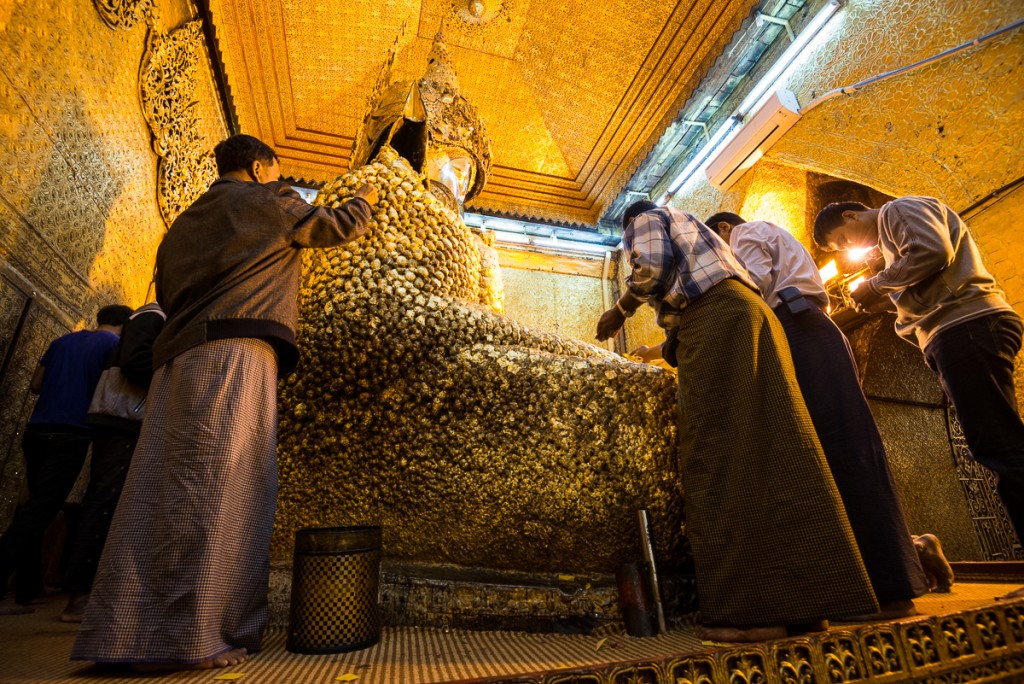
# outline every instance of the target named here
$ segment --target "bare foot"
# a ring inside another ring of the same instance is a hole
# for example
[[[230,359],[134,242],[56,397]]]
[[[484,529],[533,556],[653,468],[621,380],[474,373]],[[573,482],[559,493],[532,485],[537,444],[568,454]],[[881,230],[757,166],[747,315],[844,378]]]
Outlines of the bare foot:
[[[18,615],[34,613],[35,609],[27,605],[17,603],[14,599],[5,599],[0,602],[0,615]]]
[[[997,600],[1013,600],[1017,599],[1024,598],[1024,586],[1017,589],[1006,594],[994,597]]]
[[[881,603],[879,612],[875,613],[843,617],[838,621],[843,622],[871,622],[891,620],[914,616],[918,614],[916,607],[913,600],[908,599]]]
[[[236,648],[201,662],[189,665],[174,663],[132,663],[132,669],[137,672],[146,673],[185,670],[198,670],[228,667],[239,665],[247,659],[247,650],[243,648]]]
[[[61,622],[68,623],[82,623],[84,616],[84,611],[89,599],[89,593],[72,593],[66,606],[58,618]]]
[[[715,627],[697,626],[696,631],[697,637],[704,641],[733,642],[759,642],[785,638],[788,634],[784,626],[760,627],[745,629],[733,627]]]
[[[932,534],[924,534],[913,537],[913,543],[919,559],[929,581],[929,587],[931,591],[943,593],[950,592],[954,579],[954,572],[943,553],[941,544],[938,538]]]
[[[237,665],[247,660],[247,650],[244,648],[237,648],[217,656],[213,660],[213,667],[228,667]]]

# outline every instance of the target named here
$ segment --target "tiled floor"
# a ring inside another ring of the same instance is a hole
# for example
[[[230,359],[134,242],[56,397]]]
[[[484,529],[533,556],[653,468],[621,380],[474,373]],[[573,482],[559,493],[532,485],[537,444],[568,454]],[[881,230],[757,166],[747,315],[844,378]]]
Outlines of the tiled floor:
[[[655,638],[640,639],[618,634],[591,636],[401,628],[383,630],[381,642],[372,648],[349,654],[310,656],[291,654],[284,647],[284,630],[269,631],[265,650],[237,668],[179,673],[141,678],[144,682],[223,681],[223,675],[242,674],[235,680],[246,684],[296,684],[352,681],[356,684],[415,684],[545,671],[640,659],[657,659],[709,650],[685,627]],[[35,614],[0,617],[0,684],[116,684],[141,681],[140,677],[121,672],[104,672],[67,660],[77,626],[59,623],[57,616],[63,606],[63,597],[52,597],[38,604]],[[917,601],[921,614],[944,615],[993,603],[996,596],[1014,589],[1019,585],[997,584],[957,583],[950,594],[930,594]]]

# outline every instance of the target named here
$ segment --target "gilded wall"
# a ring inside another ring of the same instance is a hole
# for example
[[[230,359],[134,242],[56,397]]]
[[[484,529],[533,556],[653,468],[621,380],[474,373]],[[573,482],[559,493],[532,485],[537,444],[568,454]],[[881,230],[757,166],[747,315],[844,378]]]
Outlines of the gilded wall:
[[[2,396],[0,403],[0,462],[3,486],[0,495],[0,522],[7,522],[16,502],[21,481],[20,432],[33,404],[26,390],[32,370],[50,340],[71,329],[94,325],[95,310],[108,303],[143,304],[147,298],[155,251],[166,227],[159,209],[157,194],[158,159],[140,97],[140,68],[150,35],[143,15],[119,30],[107,26],[90,0],[0,1],[0,181],[0,263],[3,335]],[[204,54],[191,99],[196,117],[195,135],[211,145],[226,133],[207,60]],[[157,29],[170,31],[192,18],[196,10],[185,0],[163,0],[156,5]],[[149,3],[120,3],[125,7]]]
[[[745,219],[768,221],[785,228],[806,245],[812,241],[813,224],[808,222],[805,207],[808,200],[808,187],[806,174],[802,169],[764,162],[750,174],[749,183],[743,202],[737,213]]]
[[[1024,185],[1019,185],[1012,190],[1002,194],[965,214],[964,218],[970,227],[988,267],[999,280],[1009,302],[1018,313],[1024,313],[1024,250],[1020,231],[1017,227],[1024,209]],[[1024,355],[1018,355],[1015,371],[1015,387],[1019,406],[1024,407]]]
[[[603,311],[602,284],[600,279],[595,277],[503,267],[501,272],[505,291],[505,314],[522,323],[582,341],[596,344],[595,337],[596,323]]]
[[[936,196],[956,208],[964,208],[986,194],[1020,177],[1024,164],[1024,103],[1021,99],[1020,67],[1024,58],[1024,32],[1018,29],[973,49],[825,102],[812,110],[773,148],[767,158],[853,180],[895,196],[913,193]],[[917,62],[1021,19],[1020,3],[1002,0],[956,3],[929,0],[913,2],[850,2],[836,21],[835,28],[787,83],[803,106],[824,92]]]

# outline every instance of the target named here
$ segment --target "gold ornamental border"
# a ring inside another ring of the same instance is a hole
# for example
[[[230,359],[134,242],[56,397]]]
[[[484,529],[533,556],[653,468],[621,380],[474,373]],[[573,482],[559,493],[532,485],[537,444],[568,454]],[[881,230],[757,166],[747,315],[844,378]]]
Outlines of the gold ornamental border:
[[[712,651],[655,660],[643,660],[559,670],[545,673],[473,679],[473,684],[783,684],[802,682],[914,684],[928,682],[1024,682],[1024,599],[941,616],[931,616],[899,622],[873,624],[772,642],[723,648]]]

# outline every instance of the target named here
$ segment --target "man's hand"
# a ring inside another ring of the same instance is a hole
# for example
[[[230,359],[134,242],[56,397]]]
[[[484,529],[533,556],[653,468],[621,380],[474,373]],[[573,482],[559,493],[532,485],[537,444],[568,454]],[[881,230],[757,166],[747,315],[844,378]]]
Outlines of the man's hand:
[[[355,196],[363,199],[368,202],[371,206],[375,205],[378,201],[379,197],[378,190],[374,184],[366,183],[356,190]]]
[[[662,345],[651,346],[643,345],[628,353],[632,356],[638,357],[647,363],[654,363],[665,360],[662,354]]]
[[[619,312],[618,307],[613,307],[604,312],[600,318],[597,327],[597,340],[604,341],[614,336],[622,326],[626,318]]]
[[[850,297],[858,311],[869,313],[874,313],[882,311],[886,309],[887,301],[887,296],[883,294],[879,294],[865,281],[856,289],[850,292]]]

